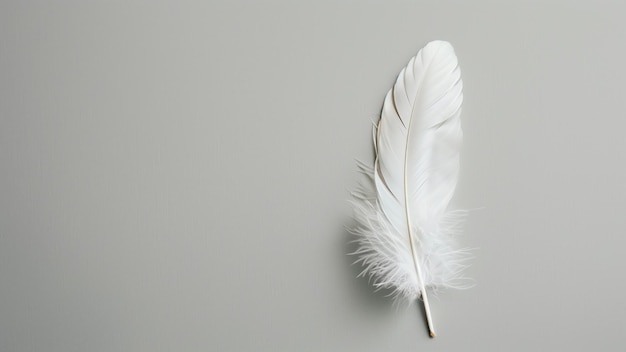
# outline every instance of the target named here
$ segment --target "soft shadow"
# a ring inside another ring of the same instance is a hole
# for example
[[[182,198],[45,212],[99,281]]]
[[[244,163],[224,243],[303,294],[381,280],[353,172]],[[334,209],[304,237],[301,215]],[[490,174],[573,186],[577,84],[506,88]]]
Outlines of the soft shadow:
[[[350,254],[355,252],[358,248],[358,244],[354,242],[355,238],[355,234],[350,233],[349,229],[354,227],[355,223],[354,219],[348,219],[344,222],[345,226],[341,230],[341,235],[343,246],[342,250],[346,266],[350,269],[346,271],[351,275],[347,279],[351,283],[350,287],[354,288],[354,297],[360,300],[363,304],[369,307],[373,307],[377,310],[382,310],[389,311],[394,309],[392,294],[392,290],[388,289],[378,289],[373,286],[373,279],[366,275],[358,276],[363,270],[361,263],[354,263],[358,260],[358,256]]]
[[[429,329],[428,324],[425,307],[421,298],[417,300],[416,299],[415,305],[419,306],[418,307],[417,310],[419,310],[419,315],[420,313],[421,320],[423,323],[423,327],[425,332],[427,336],[430,336],[430,332]],[[432,310],[431,308],[431,312],[432,314]]]
[[[429,333],[425,309],[421,299],[409,303],[401,299],[399,303],[394,302],[392,289],[377,289],[372,285],[373,280],[367,276],[359,276],[363,269],[362,263],[354,263],[358,258],[358,256],[349,254],[354,252],[358,249],[358,244],[354,242],[356,238],[354,234],[350,233],[349,229],[354,227],[355,223],[354,219],[348,219],[341,231],[341,236],[343,240],[343,255],[345,258],[346,267],[350,268],[346,272],[350,275],[347,279],[351,284],[348,286],[352,287],[354,292],[353,297],[358,300],[358,304],[364,306],[374,314],[378,315],[382,314],[385,315],[392,314],[401,309],[409,309],[413,311],[417,311],[423,323],[421,328],[428,337]]]

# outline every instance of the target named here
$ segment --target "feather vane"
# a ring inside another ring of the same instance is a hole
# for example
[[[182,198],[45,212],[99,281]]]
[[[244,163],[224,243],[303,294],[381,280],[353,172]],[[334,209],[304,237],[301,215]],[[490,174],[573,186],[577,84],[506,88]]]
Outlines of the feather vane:
[[[365,180],[354,193],[353,203],[357,225],[353,232],[357,235],[358,248],[355,253],[364,267],[362,274],[372,276],[376,287],[392,289],[396,297],[411,300],[421,297],[426,300],[426,289],[459,288],[466,286],[461,273],[468,251],[456,249],[455,239],[465,212],[447,210],[456,187],[459,170],[459,151],[462,140],[460,117],[463,97],[461,75],[454,49],[448,42],[434,40],[420,50],[400,73],[394,85],[385,98],[380,119],[374,129],[375,162],[373,169],[359,163],[360,171],[366,175]]]

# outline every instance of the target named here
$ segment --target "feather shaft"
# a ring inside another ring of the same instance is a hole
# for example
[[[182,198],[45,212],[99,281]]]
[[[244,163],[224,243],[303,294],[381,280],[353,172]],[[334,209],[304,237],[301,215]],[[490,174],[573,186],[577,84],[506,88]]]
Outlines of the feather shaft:
[[[415,246],[415,242],[409,207],[409,199],[407,183],[408,182],[407,173],[408,157],[409,153],[408,146],[409,145],[408,140],[406,142],[404,168],[404,185],[405,213],[407,224],[409,242],[415,270],[418,277],[419,287],[421,295],[429,332],[429,336],[432,338],[436,337],[434,330],[434,325],[432,321],[432,317],[430,307],[421,269],[420,263]],[[409,123],[407,136],[410,135],[410,131],[413,120],[412,118]]]

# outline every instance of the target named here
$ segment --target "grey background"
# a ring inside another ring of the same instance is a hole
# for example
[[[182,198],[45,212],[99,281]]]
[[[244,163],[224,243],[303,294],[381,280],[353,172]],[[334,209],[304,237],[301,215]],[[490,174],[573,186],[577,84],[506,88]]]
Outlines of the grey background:
[[[537,2],[502,4],[487,1],[426,3],[414,1],[292,2],[29,2],[4,2],[0,9],[0,351],[622,351],[626,331],[624,265],[626,189],[624,91],[626,53],[624,11],[616,2]],[[473,290],[447,292],[431,302],[439,338],[430,341],[417,306],[395,309],[383,293],[375,293],[347,256],[351,210],[347,200],[358,179],[354,159],[372,160],[371,126],[396,75],[416,51],[433,38],[448,40],[456,47],[465,84],[464,131],[461,178],[454,204],[458,208],[483,208],[472,213],[465,227],[464,245],[478,248],[468,274],[477,281]]]

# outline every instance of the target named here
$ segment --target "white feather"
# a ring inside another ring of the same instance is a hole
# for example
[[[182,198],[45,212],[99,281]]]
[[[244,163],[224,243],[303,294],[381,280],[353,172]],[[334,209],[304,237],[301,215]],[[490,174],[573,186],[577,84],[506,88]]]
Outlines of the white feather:
[[[373,170],[360,163],[359,168],[367,177],[354,194],[355,218],[358,224],[354,231],[359,246],[355,253],[365,268],[362,274],[372,276],[376,287],[392,289],[398,298],[403,297],[413,300],[421,296],[426,286],[434,289],[466,286],[461,274],[468,251],[457,249],[454,237],[459,231],[459,224],[465,213],[461,211],[447,211],[448,206],[456,187],[459,169],[459,150],[462,140],[460,116],[463,97],[461,76],[454,50],[448,42],[432,41],[421,50],[400,73],[393,87],[386,96],[379,121],[374,132],[375,161]]]

